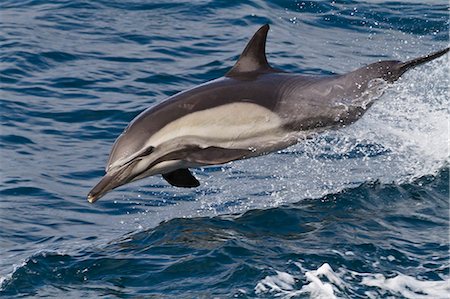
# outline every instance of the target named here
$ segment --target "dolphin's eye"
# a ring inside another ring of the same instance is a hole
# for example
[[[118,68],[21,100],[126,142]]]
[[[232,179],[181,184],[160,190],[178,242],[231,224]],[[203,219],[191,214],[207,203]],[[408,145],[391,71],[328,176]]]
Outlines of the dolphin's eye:
[[[140,154],[139,155],[138,157],[146,156],[152,153],[154,149],[154,148],[155,147],[151,146],[147,148],[146,147],[145,151]]]
[[[147,148],[141,153],[126,163],[124,164],[127,165],[128,165],[134,162],[137,162],[135,161],[140,159],[138,158],[144,157],[152,153],[154,149],[154,148],[155,147],[151,146]]]

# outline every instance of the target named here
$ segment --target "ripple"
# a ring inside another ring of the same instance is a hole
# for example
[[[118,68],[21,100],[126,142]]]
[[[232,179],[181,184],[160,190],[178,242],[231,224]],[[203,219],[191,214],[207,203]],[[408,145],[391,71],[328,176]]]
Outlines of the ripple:
[[[79,57],[71,54],[69,53],[57,51],[50,51],[48,52],[44,52],[39,54],[44,57],[52,60],[56,62],[64,62],[71,61],[79,59]]]
[[[26,137],[14,135],[4,135],[0,136],[0,142],[8,144],[8,143],[17,144],[34,144],[34,142]]]

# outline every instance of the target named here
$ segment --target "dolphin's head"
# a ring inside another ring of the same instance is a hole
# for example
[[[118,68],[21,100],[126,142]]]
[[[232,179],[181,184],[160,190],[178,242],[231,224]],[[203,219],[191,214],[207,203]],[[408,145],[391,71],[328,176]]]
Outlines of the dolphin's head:
[[[92,203],[96,201],[108,192],[115,188],[130,182],[135,179],[147,170],[146,163],[142,163],[148,155],[150,155],[153,150],[153,146],[146,146],[145,141],[148,139],[144,137],[149,133],[141,131],[142,126],[136,126],[132,122],[116,140],[113,146],[105,169],[106,173],[100,181],[90,192],[88,196],[88,201]]]

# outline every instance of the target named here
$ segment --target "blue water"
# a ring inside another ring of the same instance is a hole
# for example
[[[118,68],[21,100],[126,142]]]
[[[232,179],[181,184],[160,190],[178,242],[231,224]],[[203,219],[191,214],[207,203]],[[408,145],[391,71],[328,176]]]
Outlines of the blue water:
[[[405,60],[447,47],[449,40],[448,1],[259,1],[91,1],[0,1],[1,85],[0,176],[0,296],[7,298],[34,297],[77,298],[271,298],[448,298],[450,293],[449,230],[449,133],[448,56],[411,71],[389,89],[361,120],[344,130],[324,133],[276,154],[193,171],[203,184],[195,190],[175,189],[156,176],[119,188],[92,205],[85,198],[91,187],[101,178],[112,143],[135,115],[172,94],[223,75],[231,67],[253,33],[264,23],[271,24],[267,47],[269,61],[273,66],[297,73],[323,75],[346,72],[381,59]]]

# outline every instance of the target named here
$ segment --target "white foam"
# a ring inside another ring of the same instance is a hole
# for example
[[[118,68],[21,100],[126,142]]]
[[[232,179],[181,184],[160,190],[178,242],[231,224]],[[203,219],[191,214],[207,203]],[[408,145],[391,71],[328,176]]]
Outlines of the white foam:
[[[275,292],[280,293],[278,292],[285,293],[283,292],[289,293],[294,288],[295,280],[293,276],[289,274],[284,272],[276,271],[277,275],[267,276],[256,285],[255,289],[256,293]]]
[[[449,116],[450,98],[447,90],[450,82],[446,67],[441,65],[443,58],[441,60],[431,63],[420,68],[409,72],[386,93],[382,100],[375,104],[364,117],[351,128],[350,132],[355,138],[378,143],[390,151],[388,155],[384,156],[385,167],[390,168],[396,172],[395,176],[389,175],[389,179],[398,182],[408,181],[429,174],[435,174],[437,170],[450,160],[449,149]],[[386,170],[386,174],[392,173]]]
[[[384,291],[396,296],[400,295],[406,298],[417,299],[448,299],[450,296],[450,279],[439,281],[422,281],[410,276],[399,273],[396,277],[388,278],[381,274],[376,274],[364,277],[363,278],[361,284],[372,287],[376,287],[378,291],[368,291],[367,294],[370,298],[378,298],[380,294]]]
[[[300,289],[295,290],[295,282],[300,279],[288,273],[277,271],[277,274],[272,276],[267,276],[256,285],[255,290],[256,294],[273,293],[277,296],[280,296],[284,298],[290,298],[302,295],[309,294],[311,298],[324,299],[330,299],[337,298],[335,295],[336,290],[343,287],[343,282],[333,271],[329,265],[326,263],[316,270],[305,272],[305,276],[308,283],[303,285]],[[326,278],[329,282],[322,281],[321,278]]]
[[[342,268],[335,272],[328,263],[324,263],[316,270],[309,270],[303,267],[301,263],[293,263],[300,269],[301,273],[291,274],[285,272],[277,271],[275,275],[271,275],[267,276],[258,283],[255,288],[256,295],[269,294],[283,298],[291,298],[299,296],[309,296],[309,298],[320,299],[346,298],[349,296],[363,293],[368,298],[378,298],[381,296],[395,297],[402,296],[405,298],[418,299],[440,299],[449,298],[450,290],[450,278],[437,281],[425,281],[400,273],[391,278],[386,278],[383,274],[377,273],[362,273]]]

